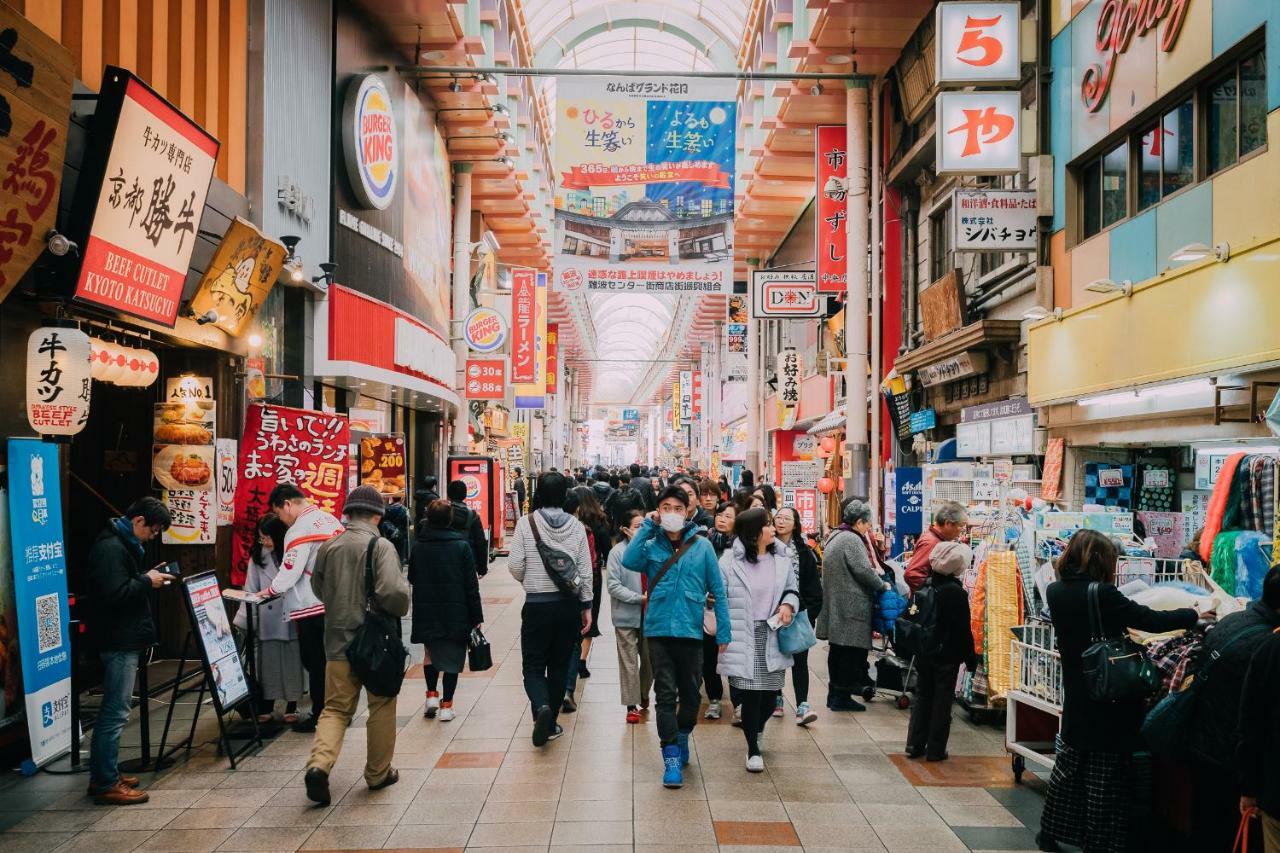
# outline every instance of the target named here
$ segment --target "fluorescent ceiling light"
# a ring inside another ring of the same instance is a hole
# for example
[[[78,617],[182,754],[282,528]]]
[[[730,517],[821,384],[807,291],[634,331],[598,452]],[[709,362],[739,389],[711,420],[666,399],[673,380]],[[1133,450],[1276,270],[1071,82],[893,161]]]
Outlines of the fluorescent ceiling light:
[[[1131,281],[1126,279],[1121,282],[1116,282],[1108,278],[1102,278],[1094,281],[1087,285],[1085,290],[1096,293],[1105,294],[1117,292],[1122,292],[1127,296],[1131,295],[1133,286]]]
[[[1229,244],[1225,242],[1218,243],[1211,247],[1203,243],[1196,242],[1184,246],[1176,250],[1168,258],[1173,262],[1191,262],[1205,259],[1214,255],[1219,261],[1227,261],[1230,256]]]
[[[1188,381],[1081,398],[1076,402],[1082,406],[1119,405],[1158,398],[1170,398],[1188,396],[1210,392],[1215,387],[1211,379],[1198,379]]]

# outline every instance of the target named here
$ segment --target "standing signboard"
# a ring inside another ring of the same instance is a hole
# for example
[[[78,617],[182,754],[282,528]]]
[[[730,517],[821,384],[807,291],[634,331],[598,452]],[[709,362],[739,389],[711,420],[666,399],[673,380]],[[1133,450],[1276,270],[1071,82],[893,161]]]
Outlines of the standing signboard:
[[[756,270],[751,272],[752,316],[758,318],[809,318],[821,316],[824,300],[820,299],[814,271]]]
[[[217,713],[221,717],[249,697],[250,691],[225,607],[216,574],[211,571],[183,578],[183,588],[191,624]]]
[[[448,481],[461,480],[466,486],[466,494],[464,500],[467,506],[479,516],[487,536],[492,541],[493,524],[500,511],[498,503],[497,478],[494,460],[488,457],[476,456],[458,456],[448,458]]]
[[[845,126],[819,126],[816,130],[816,231],[817,237],[816,256],[816,279],[818,292],[844,294],[848,286],[848,261],[846,256],[848,244],[847,201],[850,184],[847,151],[847,130]]]
[[[30,438],[8,440],[9,523],[12,552],[14,593],[25,702],[33,764],[40,766],[71,749],[71,658],[66,558],[63,534],[61,483],[57,445]]]
[[[76,208],[94,211],[79,240],[83,254],[74,296],[79,300],[171,327],[175,325],[189,264],[220,143],[126,69],[107,66],[93,124],[93,150],[105,151],[105,157],[87,164],[79,179]]]
[[[564,292],[615,292],[731,293],[733,282],[737,82],[679,77],[630,80],[620,76],[562,78],[558,84],[554,163],[556,172],[554,238],[555,289]]]
[[[1038,215],[1037,194],[1036,190],[1007,190],[957,189],[953,194],[954,248],[958,251],[1034,251],[1038,244]]]

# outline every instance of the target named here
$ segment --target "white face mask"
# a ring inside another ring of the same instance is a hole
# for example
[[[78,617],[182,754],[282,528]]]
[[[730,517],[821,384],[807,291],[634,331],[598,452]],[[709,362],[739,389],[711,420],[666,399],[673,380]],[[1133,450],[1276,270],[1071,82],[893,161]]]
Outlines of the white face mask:
[[[683,529],[686,523],[686,518],[684,514],[675,512],[669,512],[660,514],[660,525],[664,531],[671,533],[678,533]]]

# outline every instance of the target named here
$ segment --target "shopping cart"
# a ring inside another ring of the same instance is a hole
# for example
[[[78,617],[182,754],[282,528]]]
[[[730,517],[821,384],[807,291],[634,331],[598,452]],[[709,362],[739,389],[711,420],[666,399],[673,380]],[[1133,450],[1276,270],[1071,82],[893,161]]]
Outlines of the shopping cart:
[[[869,701],[878,693],[893,695],[897,707],[902,710],[908,709],[911,704],[910,693],[915,691],[917,674],[914,657],[906,658],[897,655],[891,636],[881,634],[881,644],[878,649],[880,656],[875,663],[875,683],[865,687],[862,693],[863,698]],[[876,644],[873,637],[873,649]]]
[[[1056,648],[1053,625],[1046,622],[1034,622],[1013,628],[1014,637],[1011,641],[1011,656],[1013,667],[1012,688],[1006,694],[1006,750],[1012,754],[1012,769],[1016,783],[1020,782],[1028,760],[1049,769],[1054,763],[1054,742],[1061,723],[1063,695],[1061,657]]]

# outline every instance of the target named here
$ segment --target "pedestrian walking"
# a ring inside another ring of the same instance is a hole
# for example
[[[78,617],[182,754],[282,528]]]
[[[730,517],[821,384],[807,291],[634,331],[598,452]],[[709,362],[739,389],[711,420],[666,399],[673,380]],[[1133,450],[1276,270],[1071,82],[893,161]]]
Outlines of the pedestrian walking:
[[[566,671],[565,691],[561,709],[563,713],[574,713],[577,709],[575,694],[578,679],[591,677],[586,662],[592,639],[599,635],[599,613],[604,591],[603,564],[607,559],[608,549],[611,544],[611,535],[592,488],[587,486],[577,486],[570,489],[567,494],[564,510],[581,522],[586,530],[589,556],[592,566],[592,578],[593,598],[591,611],[592,619],[591,628],[583,633],[574,644]],[[597,543],[603,543],[604,551]]]
[[[708,706],[704,714],[704,719],[717,720],[721,718],[723,710],[724,683],[718,671],[719,647],[716,636],[715,600],[709,595],[704,608],[703,655],[703,683],[708,699]],[[722,501],[714,510],[712,529],[707,534],[708,541],[712,544],[717,560],[732,546],[736,510],[734,504]],[[733,706],[737,708],[738,703],[734,701]]]
[[[521,648],[523,680],[534,720],[532,743],[539,748],[564,733],[558,723],[572,650],[582,634],[592,626],[592,569],[586,530],[578,520],[564,510],[569,484],[567,477],[551,470],[538,477],[535,493],[536,509],[518,520],[511,541],[508,563],[509,571],[525,590],[525,603],[521,612]],[[563,591],[551,574],[560,565],[567,573],[561,580],[567,585],[577,582],[576,597]]]
[[[1041,850],[1057,850],[1057,841],[1080,846],[1091,853],[1129,850],[1135,781],[1132,775],[1133,755],[1141,746],[1139,731],[1148,704],[1145,699],[1105,702],[1090,697],[1086,683],[1082,653],[1099,638],[1090,626],[1090,587],[1096,585],[1102,637],[1118,637],[1130,629],[1159,633],[1194,627],[1200,615],[1192,608],[1156,612],[1127,598],[1114,585],[1118,552],[1113,540],[1096,530],[1075,531],[1055,566],[1057,580],[1048,586],[1047,599],[1061,661],[1064,696],[1059,741],[1037,840]]]
[[[916,541],[912,555],[904,572],[904,579],[913,592],[924,584],[930,573],[930,553],[940,542],[957,540],[967,527],[967,515],[963,506],[956,501],[944,501],[935,511],[931,525]]]
[[[526,510],[525,506],[527,489],[522,468],[516,466],[513,470],[513,488],[516,498],[516,516],[518,517],[524,514]]]
[[[752,509],[738,516],[735,525],[735,543],[719,560],[726,590],[732,640],[720,655],[719,670],[739,692],[742,714],[742,729],[747,745],[746,770],[761,773],[765,767],[760,745],[766,722],[785,683],[785,673],[794,660],[779,649],[777,629],[789,625],[800,605],[796,568],[788,554],[775,541],[775,528],[768,510]]]
[[[141,652],[156,643],[156,630],[150,606],[152,591],[163,586],[169,577],[159,567],[144,571],[145,545],[171,526],[171,516],[165,504],[153,497],[144,497],[131,504],[120,517],[111,519],[92,545],[87,561],[88,623],[103,667],[102,698],[90,743],[88,793],[101,805],[133,805],[147,802],[150,796],[140,787],[140,778],[120,773],[118,763],[119,741],[130,715],[135,680]]]
[[[798,513],[794,507],[783,507],[773,516],[777,540],[790,559],[797,574],[800,603],[811,624],[815,624],[821,611],[823,594],[821,577],[816,556],[806,542]],[[810,683],[808,663],[808,649],[794,655],[791,670],[795,702],[795,719],[797,725],[806,726],[817,720],[817,715],[811,708],[808,700]],[[783,708],[782,698],[779,694],[773,716],[781,716]]]
[[[623,568],[643,574],[649,595],[644,625],[655,681],[658,731],[664,765],[663,784],[667,787],[682,787],[683,769],[689,762],[689,739],[699,712],[704,603],[709,593],[714,595],[718,645],[723,649],[732,638],[722,576],[711,544],[700,535],[689,516],[690,494],[680,486],[671,486],[660,492],[657,512],[649,514],[623,554]]]
[[[933,548],[930,555],[931,572],[925,583],[933,588],[936,622],[932,649],[916,658],[917,676],[917,691],[910,718],[905,752],[910,759],[925,756],[927,761],[940,761],[948,759],[947,746],[951,724],[951,711],[960,664],[973,672],[977,662],[970,620],[969,599],[960,579],[972,562],[973,554],[967,545],[953,541],[943,541]]]
[[[295,626],[303,668],[307,670],[311,707],[310,715],[300,716],[292,726],[293,731],[307,733],[316,731],[317,720],[326,702],[325,606],[313,590],[313,571],[316,554],[321,545],[344,531],[341,524],[334,516],[312,503],[296,485],[285,482],[274,487],[268,498],[270,508],[288,528],[283,542],[284,552],[277,575],[262,595],[268,599],[283,596],[284,617]]]
[[[617,541],[608,554],[607,561],[606,583],[611,603],[611,618],[614,628],[619,668],[621,701],[626,709],[626,723],[634,724],[640,723],[642,712],[647,710],[653,679],[647,644],[642,631],[644,606],[647,602],[643,576],[623,569],[622,559],[627,547],[642,525],[645,515],[638,509],[625,510],[618,531]]]
[[[287,702],[283,721],[290,725],[297,721],[297,703],[303,692],[303,674],[302,659],[295,624],[285,619],[282,602],[277,598],[255,605],[241,605],[233,623],[243,630],[247,630],[250,606],[254,606],[256,656],[259,693],[256,712],[260,724],[272,720],[276,700]],[[250,551],[250,558],[244,590],[256,594],[270,587],[279,571],[279,557],[284,551],[284,539],[288,528],[272,513],[267,513],[260,518],[256,528],[257,538]]]
[[[326,700],[318,722],[303,780],[308,798],[325,806],[330,802],[329,775],[339,756],[348,727],[357,710],[361,691],[365,691],[368,708],[366,727],[367,752],[363,776],[369,790],[378,790],[397,783],[400,773],[391,765],[396,741],[396,697],[373,694],[363,684],[346,657],[347,650],[366,619],[370,605],[385,614],[398,619],[408,612],[410,596],[397,553],[391,543],[379,535],[378,525],[386,509],[381,494],[372,486],[357,486],[347,497],[343,509],[348,521],[347,530],[323,543],[316,551],[311,582],[314,593],[325,609],[324,650],[326,658]]]
[[[459,675],[464,669],[471,632],[483,627],[484,618],[473,553],[465,536],[452,528],[453,509],[448,501],[438,500],[428,506],[425,527],[419,531],[411,559],[408,576],[412,590],[413,612],[411,642],[425,644],[424,677],[426,684],[424,716],[446,722],[456,719],[453,704]],[[443,696],[438,690],[443,675]]]
[[[868,542],[871,514],[870,505],[851,499],[843,508],[842,523],[828,538],[824,547],[824,567],[822,573],[823,603],[815,630],[818,638],[830,641],[828,665],[829,675],[827,709],[835,711],[864,711],[866,706],[852,697],[871,685],[868,657],[872,636],[872,619],[875,596],[889,585],[876,570]]]
[[[464,534],[472,550],[477,576],[482,577],[487,573],[490,558],[488,540],[480,516],[466,504],[467,490],[467,483],[461,479],[450,481],[446,488],[447,496],[453,508],[452,528]]]

